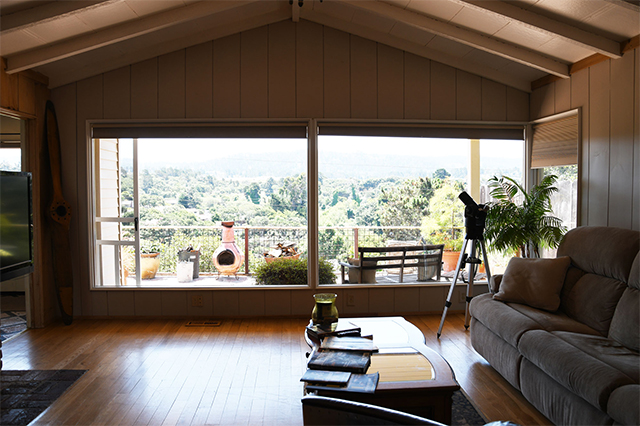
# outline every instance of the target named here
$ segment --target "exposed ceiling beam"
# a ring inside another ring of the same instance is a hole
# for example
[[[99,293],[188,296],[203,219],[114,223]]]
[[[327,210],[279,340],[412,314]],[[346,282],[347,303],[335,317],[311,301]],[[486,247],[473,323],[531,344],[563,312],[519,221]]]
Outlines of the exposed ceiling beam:
[[[242,8],[230,18],[226,13],[211,16],[206,30],[194,30],[193,33],[176,38],[167,30],[153,35],[158,39],[151,47],[132,49],[125,49],[126,53],[115,56],[107,54],[103,61],[91,61],[85,66],[80,68],[69,65],[63,65],[64,72],[53,71],[49,76],[51,89],[106,72],[202,43],[274,23],[291,18],[291,10],[286,3],[267,1],[258,1],[255,6]],[[61,62],[62,65],[67,61],[74,61],[74,58],[69,58]],[[113,45],[106,48],[113,49]]]
[[[389,34],[383,33],[377,30],[347,21],[315,11],[302,9],[301,18],[374,41],[430,59],[461,70],[469,72],[526,92],[531,92],[530,82],[513,75],[482,65],[432,49]]]
[[[375,13],[404,23],[429,32],[478,49],[494,54],[539,70],[565,78],[569,77],[569,65],[537,53],[514,45],[491,38],[477,32],[458,27],[414,12],[401,9],[395,6],[380,2],[349,0],[344,1],[355,7]]]
[[[622,57],[620,44],[615,41],[581,29],[570,25],[501,1],[471,0],[451,0],[462,5],[490,14],[505,17],[520,23],[535,31],[540,32],[554,36],[558,36],[565,40],[584,48],[607,56],[611,58],[618,58]]]
[[[140,19],[113,26],[97,31],[72,38],[47,46],[8,56],[8,64],[7,73],[14,73],[46,64],[136,37],[172,26],[184,23],[220,12],[244,6],[251,3],[259,3],[259,1],[250,1],[238,0],[236,1],[205,1],[193,3],[183,7],[169,10],[144,17]]]
[[[0,17],[0,28],[2,34],[27,28],[54,20],[84,9],[94,8],[98,8],[122,1],[124,0],[95,0],[93,1],[56,1],[5,15]]]
[[[604,0],[606,1],[613,4],[617,6],[623,7],[636,13],[640,13],[640,1],[636,0]]]

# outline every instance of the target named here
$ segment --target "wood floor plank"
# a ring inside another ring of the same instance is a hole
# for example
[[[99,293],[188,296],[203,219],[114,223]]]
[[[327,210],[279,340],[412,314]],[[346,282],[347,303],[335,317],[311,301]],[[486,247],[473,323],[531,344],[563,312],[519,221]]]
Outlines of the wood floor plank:
[[[70,424],[133,425],[302,425],[302,384],[299,379],[306,367],[308,349],[302,333],[309,319],[297,318],[225,319],[219,327],[185,327],[186,320],[177,319],[129,320],[77,320],[70,326],[52,325],[44,329],[32,329],[2,344],[4,369],[85,369],[89,371],[32,424],[65,425]],[[440,338],[436,337],[441,315],[423,315],[407,316],[424,334],[426,344],[444,357],[452,367],[459,383],[474,405],[489,421],[508,420],[523,425],[549,425],[548,420],[538,412],[472,348],[468,331],[464,327],[464,314],[449,313]]]

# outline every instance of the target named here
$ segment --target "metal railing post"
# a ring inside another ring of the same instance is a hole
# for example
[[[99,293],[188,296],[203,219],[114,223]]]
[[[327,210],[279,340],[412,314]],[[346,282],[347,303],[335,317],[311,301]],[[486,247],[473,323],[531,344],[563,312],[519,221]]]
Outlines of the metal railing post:
[[[358,228],[354,228],[354,258],[358,259],[359,253],[359,249],[358,232]]]
[[[244,228],[244,237],[245,241],[244,254],[245,260],[244,258],[245,268],[245,274],[249,276],[249,228]]]

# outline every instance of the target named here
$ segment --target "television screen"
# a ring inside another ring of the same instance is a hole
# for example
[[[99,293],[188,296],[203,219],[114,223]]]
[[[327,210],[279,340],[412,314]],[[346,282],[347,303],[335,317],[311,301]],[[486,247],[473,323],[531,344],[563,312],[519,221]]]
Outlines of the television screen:
[[[32,248],[32,223],[31,200],[31,173],[0,171],[0,280],[3,281],[30,273],[33,269]]]

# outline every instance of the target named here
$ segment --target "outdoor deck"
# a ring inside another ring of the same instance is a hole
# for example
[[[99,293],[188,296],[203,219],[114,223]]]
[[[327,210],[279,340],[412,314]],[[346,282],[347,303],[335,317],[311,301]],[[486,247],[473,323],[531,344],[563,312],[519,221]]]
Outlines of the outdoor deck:
[[[212,274],[202,274],[201,272],[200,277],[188,282],[178,282],[176,274],[159,274],[153,279],[142,281],[142,287],[182,287],[186,288],[203,287],[239,287],[262,286],[257,284],[255,278],[250,275],[239,274],[236,276],[231,276]],[[396,284],[402,285],[423,284],[450,284],[454,276],[454,271],[446,272],[442,272],[440,281],[433,280],[423,281],[418,281],[417,272],[405,271],[402,284],[399,281],[399,275],[397,270],[382,270],[376,274],[376,284],[358,284],[361,285],[374,285],[379,284],[383,285]],[[486,281],[486,274],[482,273],[476,275],[475,281],[478,282]],[[126,287],[135,287],[135,279],[129,278]],[[342,284],[339,273],[338,272],[336,284]],[[460,277],[458,282],[462,282]]]

